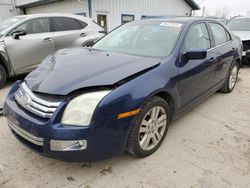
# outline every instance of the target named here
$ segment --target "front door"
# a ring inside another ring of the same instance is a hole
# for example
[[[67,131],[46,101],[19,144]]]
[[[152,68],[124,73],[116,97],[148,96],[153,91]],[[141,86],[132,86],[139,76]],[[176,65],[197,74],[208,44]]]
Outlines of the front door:
[[[107,30],[107,15],[103,14],[97,14],[97,21],[98,25],[99,25],[105,29],[106,32]]]
[[[209,33],[207,27],[205,23],[197,23],[199,24],[192,25],[189,30],[185,39],[181,54],[188,50],[207,49],[207,58],[200,60],[190,60],[184,65],[178,67],[180,80],[179,83],[179,92],[181,100],[179,104],[183,107],[187,105],[192,102],[211,88],[215,74],[214,66],[215,64],[216,58],[213,57],[216,55],[212,50],[208,50],[211,48],[211,42]]]
[[[7,52],[11,62],[16,74],[24,73],[29,72],[35,68],[40,64],[42,60],[55,51],[55,45],[53,39],[53,35],[50,31],[50,23],[48,18],[39,18],[30,20],[22,24],[16,28],[11,32],[24,30],[27,34],[24,36],[20,36],[20,39],[15,39],[10,35],[5,37],[4,41],[6,46]]]

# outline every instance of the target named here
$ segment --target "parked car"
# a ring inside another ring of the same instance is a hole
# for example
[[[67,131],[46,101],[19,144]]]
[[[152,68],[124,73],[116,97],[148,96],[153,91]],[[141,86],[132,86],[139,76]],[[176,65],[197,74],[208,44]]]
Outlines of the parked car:
[[[47,57],[40,66],[26,77],[24,81],[17,81],[10,90],[4,105],[4,112],[7,118],[10,129],[19,141],[42,155],[68,161],[92,161],[102,159],[123,153],[125,150],[136,157],[145,157],[156,151],[163,141],[168,129],[170,122],[219,90],[225,93],[230,93],[236,85],[241,59],[241,42],[219,22],[211,19],[185,18],[174,18],[172,19],[136,21],[124,25],[116,29],[100,40],[91,48],[81,48],[61,50],[54,55]]]
[[[71,47],[80,47],[97,40],[103,36],[104,30],[90,19],[82,16],[70,14],[37,14],[33,15],[29,15],[17,16],[6,20],[0,23],[0,88],[3,87],[8,77],[12,77],[21,74],[27,73],[35,69],[42,60],[59,49]]]
[[[234,34],[241,38],[241,39],[243,43],[243,55],[242,53],[243,59],[243,63],[250,63],[250,17],[236,17],[233,19],[229,21],[228,26]]]

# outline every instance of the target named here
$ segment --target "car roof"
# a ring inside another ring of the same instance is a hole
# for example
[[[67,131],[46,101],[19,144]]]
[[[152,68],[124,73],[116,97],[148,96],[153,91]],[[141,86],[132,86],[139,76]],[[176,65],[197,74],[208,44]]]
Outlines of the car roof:
[[[237,16],[239,17],[232,18],[232,20],[235,19],[250,19],[250,17],[245,17]]]
[[[144,20],[142,20],[146,22],[147,21],[154,21],[158,22],[162,21],[167,22],[165,21],[169,22],[173,22],[186,23],[190,23],[198,21],[214,21],[219,22],[215,19],[210,18],[196,17],[174,17],[170,18],[162,18],[158,19],[160,18],[153,19],[155,18]]]
[[[93,20],[89,18],[79,15],[72,14],[62,13],[43,13],[39,14],[35,14],[25,15],[19,15],[14,17],[22,17],[26,19],[34,18],[45,17],[69,17],[77,19],[84,20],[86,22],[93,22]]]

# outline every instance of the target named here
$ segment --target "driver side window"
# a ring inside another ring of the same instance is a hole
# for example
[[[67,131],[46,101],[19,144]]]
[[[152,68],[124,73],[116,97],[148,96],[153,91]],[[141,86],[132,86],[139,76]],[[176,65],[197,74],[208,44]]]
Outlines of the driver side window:
[[[49,19],[47,18],[40,18],[36,19],[30,20],[22,24],[13,30],[12,33],[16,31],[20,31],[22,30],[26,31],[27,34],[32,34],[41,33],[50,32],[50,26]]]
[[[201,23],[194,25],[189,29],[186,39],[185,38],[184,49],[182,50],[187,51],[191,49],[207,49],[211,48],[210,39],[208,31],[206,26],[205,23]]]

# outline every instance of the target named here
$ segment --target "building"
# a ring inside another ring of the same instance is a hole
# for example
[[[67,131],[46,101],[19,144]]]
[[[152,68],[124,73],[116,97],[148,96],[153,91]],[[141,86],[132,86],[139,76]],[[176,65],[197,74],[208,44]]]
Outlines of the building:
[[[250,11],[247,11],[247,17],[250,17]]]
[[[133,20],[137,20],[148,17],[176,15],[181,16],[186,16],[190,15],[193,10],[198,10],[199,6],[192,0],[16,0],[17,7],[23,10],[24,14],[47,13],[71,13],[78,14],[90,17],[94,19],[97,23],[107,29],[107,30],[111,30],[119,25]]]
[[[13,16],[17,14],[17,10],[16,10],[14,1],[12,0],[0,0],[0,21]]]

